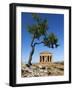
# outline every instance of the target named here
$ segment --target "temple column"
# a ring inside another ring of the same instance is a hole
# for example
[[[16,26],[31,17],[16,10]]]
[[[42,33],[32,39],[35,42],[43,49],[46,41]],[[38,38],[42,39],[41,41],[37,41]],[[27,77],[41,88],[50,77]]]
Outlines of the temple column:
[[[52,58],[50,55],[50,61],[51,63],[51,58]]]
[[[51,55],[50,57],[50,63],[51,61]]]
[[[49,57],[49,63],[50,61],[50,55]]]
[[[51,61],[49,62],[52,62],[52,55],[51,57]]]
[[[43,61],[43,55],[42,57],[42,63]]]

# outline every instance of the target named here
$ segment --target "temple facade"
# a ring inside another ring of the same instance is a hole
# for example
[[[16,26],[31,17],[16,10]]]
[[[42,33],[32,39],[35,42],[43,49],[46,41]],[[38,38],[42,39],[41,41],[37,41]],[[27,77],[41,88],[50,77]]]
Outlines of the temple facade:
[[[52,53],[47,52],[44,52],[40,53],[40,63],[44,64],[47,63],[52,63]]]

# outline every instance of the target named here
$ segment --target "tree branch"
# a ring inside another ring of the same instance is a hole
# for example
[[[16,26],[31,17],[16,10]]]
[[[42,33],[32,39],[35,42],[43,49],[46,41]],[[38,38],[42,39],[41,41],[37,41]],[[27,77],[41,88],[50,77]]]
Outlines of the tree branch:
[[[44,43],[43,40],[42,42],[39,42],[37,43],[38,42],[34,43],[34,46],[40,44]]]

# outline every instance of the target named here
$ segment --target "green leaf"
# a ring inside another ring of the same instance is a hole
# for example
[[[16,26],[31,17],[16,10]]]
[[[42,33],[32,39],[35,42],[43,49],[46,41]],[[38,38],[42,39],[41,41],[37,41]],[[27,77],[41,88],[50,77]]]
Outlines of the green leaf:
[[[56,36],[54,33],[49,34],[45,39],[44,37],[44,45],[50,48],[55,48],[56,47],[57,48],[59,46],[57,37]]]
[[[32,13],[32,17],[34,18],[34,21],[35,19],[38,23],[41,19],[37,13]]]

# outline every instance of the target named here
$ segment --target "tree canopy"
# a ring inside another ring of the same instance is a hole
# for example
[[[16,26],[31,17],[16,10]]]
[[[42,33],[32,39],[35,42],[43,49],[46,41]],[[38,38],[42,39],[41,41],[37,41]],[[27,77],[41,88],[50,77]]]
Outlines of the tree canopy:
[[[32,35],[32,37],[35,40],[35,39],[39,39],[39,41],[41,41],[41,42],[38,43],[43,43],[46,46],[50,48],[54,48],[60,46],[58,45],[58,39],[57,36],[54,33],[50,33],[48,32],[48,22],[47,19],[43,19],[38,14],[33,13],[32,16],[37,23],[30,26],[30,25],[28,25],[28,32]],[[40,40],[41,35],[43,37],[43,40],[42,41]],[[48,34],[49,33],[49,34]]]

